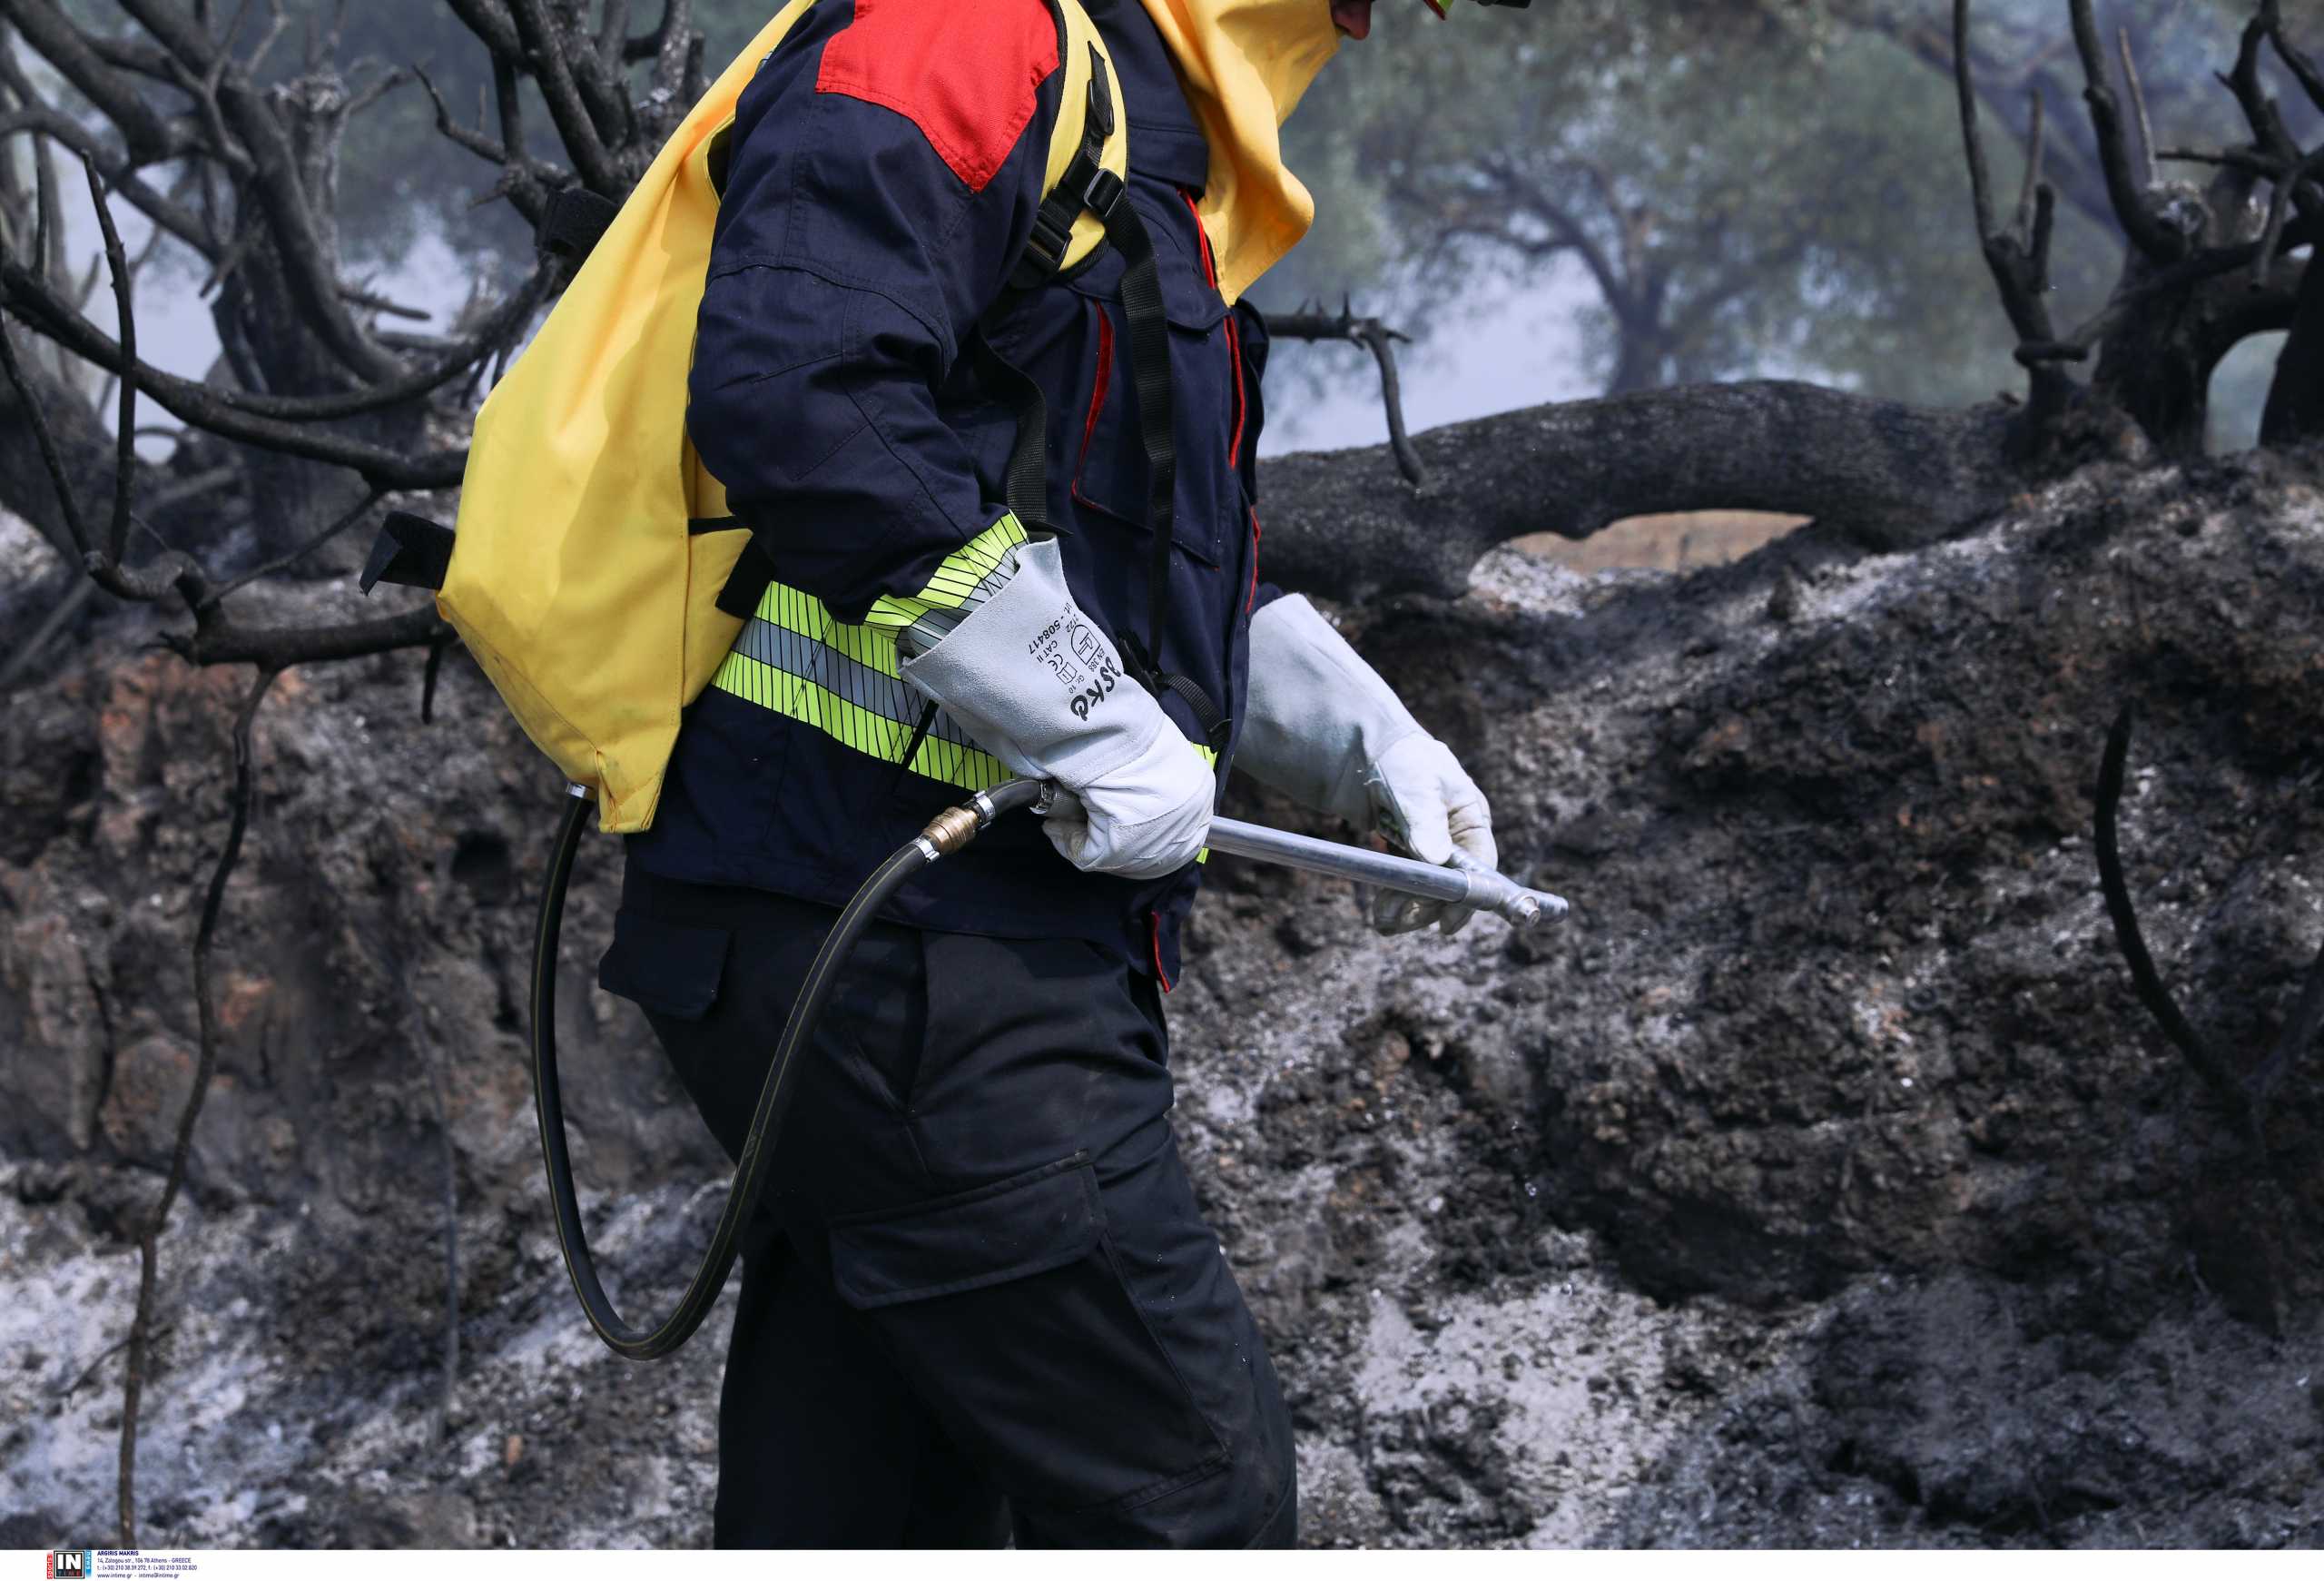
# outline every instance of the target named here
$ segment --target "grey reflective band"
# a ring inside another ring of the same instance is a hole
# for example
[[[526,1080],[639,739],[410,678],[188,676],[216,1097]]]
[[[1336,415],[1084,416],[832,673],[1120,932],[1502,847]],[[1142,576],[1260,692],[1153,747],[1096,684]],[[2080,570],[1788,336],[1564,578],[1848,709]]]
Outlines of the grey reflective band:
[[[888,629],[840,623],[817,601],[796,589],[772,583],[712,683],[714,689],[816,728],[845,746],[891,764],[902,764],[910,752],[910,771],[960,788],[978,791],[1012,777],[1006,766],[975,746],[957,723],[940,711],[915,747],[916,726],[928,703],[895,675],[895,641]]]

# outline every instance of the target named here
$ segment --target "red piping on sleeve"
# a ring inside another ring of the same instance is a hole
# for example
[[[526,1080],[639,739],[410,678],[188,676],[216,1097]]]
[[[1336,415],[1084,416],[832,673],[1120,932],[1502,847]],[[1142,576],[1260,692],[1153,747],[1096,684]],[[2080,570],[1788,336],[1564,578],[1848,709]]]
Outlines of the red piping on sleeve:
[[[1158,914],[1149,913],[1149,919],[1151,926],[1152,955],[1157,977],[1166,994],[1175,993],[1175,984],[1166,973],[1162,962],[1160,931],[1160,918]]]

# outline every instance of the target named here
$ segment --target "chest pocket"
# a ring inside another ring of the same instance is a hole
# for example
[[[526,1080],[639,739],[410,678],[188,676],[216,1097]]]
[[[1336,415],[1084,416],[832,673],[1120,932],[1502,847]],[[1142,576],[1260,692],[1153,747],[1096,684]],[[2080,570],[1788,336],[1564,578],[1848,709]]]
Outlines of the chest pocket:
[[[1246,420],[1242,383],[1226,305],[1207,279],[1192,216],[1172,190],[1155,182],[1138,181],[1130,193],[1154,240],[1170,345],[1178,467],[1174,542],[1188,555],[1208,566],[1218,566],[1240,515],[1236,426]],[[1087,357],[1064,435],[1071,502],[1079,518],[1147,531],[1147,463],[1140,436],[1128,322],[1120,294],[1121,261],[1110,254],[1064,287],[1084,318]]]

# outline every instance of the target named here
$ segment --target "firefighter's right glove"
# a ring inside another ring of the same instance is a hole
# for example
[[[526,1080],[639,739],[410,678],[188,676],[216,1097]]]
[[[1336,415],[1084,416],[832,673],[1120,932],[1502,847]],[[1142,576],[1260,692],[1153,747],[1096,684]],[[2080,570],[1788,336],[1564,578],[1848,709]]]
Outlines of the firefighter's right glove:
[[[901,677],[942,707],[980,746],[1016,773],[1054,781],[1067,794],[1044,826],[1052,844],[1078,868],[1139,879],[1166,876],[1192,862],[1206,844],[1216,792],[1213,773],[1148,691],[1128,674],[1111,639],[1078,607],[1068,588],[1057,543],[1046,539],[1018,547],[1005,582],[924,653],[900,658]]]

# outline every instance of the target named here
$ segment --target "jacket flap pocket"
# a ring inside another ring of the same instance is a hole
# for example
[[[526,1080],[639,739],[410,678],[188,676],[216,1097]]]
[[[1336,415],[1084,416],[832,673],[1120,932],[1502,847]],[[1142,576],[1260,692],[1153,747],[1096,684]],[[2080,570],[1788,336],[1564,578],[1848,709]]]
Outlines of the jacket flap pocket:
[[[649,1011],[684,1021],[700,1020],[716,1000],[732,932],[724,928],[679,925],[628,910],[616,913],[614,943],[600,963],[597,984],[606,992],[632,1001]]]
[[[1208,282],[1203,262],[1191,256],[1174,233],[1166,239],[1157,236],[1157,249],[1165,319],[1177,329],[1207,334],[1231,311],[1216,287]]]
[[[1078,1154],[1040,1170],[934,1202],[916,1204],[906,1211],[835,1220],[830,1230],[834,1278],[839,1295],[855,1309],[871,1309],[973,1290],[1040,1273],[1076,1261],[1097,1244],[1103,1228],[1094,1174],[1084,1154]]]

